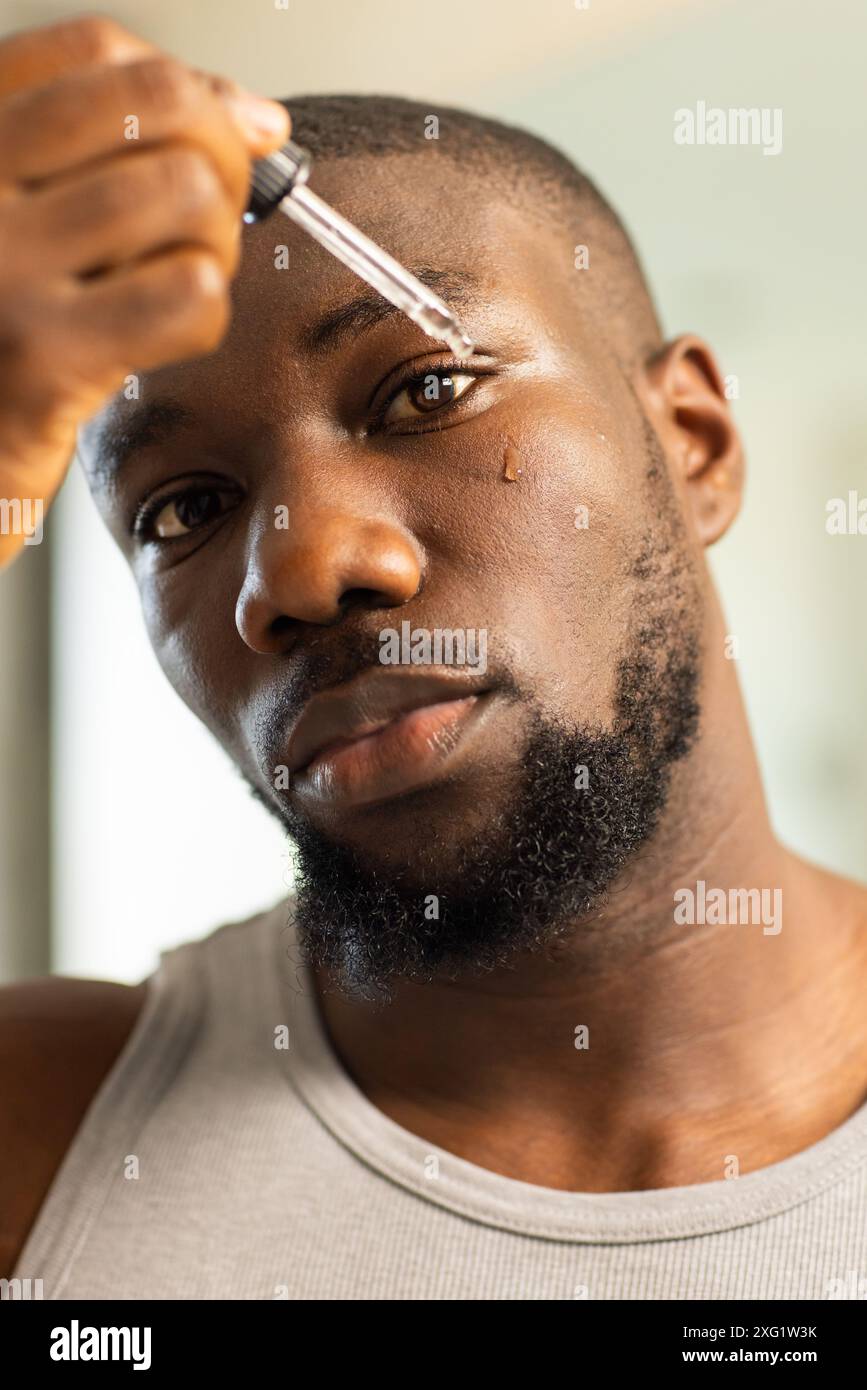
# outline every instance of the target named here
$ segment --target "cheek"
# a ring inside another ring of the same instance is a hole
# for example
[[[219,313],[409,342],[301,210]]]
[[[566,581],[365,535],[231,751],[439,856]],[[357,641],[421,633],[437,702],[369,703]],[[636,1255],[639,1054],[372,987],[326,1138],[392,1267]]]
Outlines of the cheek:
[[[460,431],[460,456],[447,460],[448,471],[438,479],[435,505],[416,517],[428,547],[456,572],[464,569],[464,594],[477,622],[488,626],[490,651],[505,651],[531,679],[535,691],[549,705],[560,702],[563,713],[590,706],[602,716],[610,711],[617,663],[636,594],[633,569],[647,521],[642,483],[646,466],[641,445],[624,437],[623,427],[600,407],[582,411],[550,392],[533,406],[490,411],[469,429]]]
[[[207,587],[188,585],[181,574],[169,572],[140,584],[143,616],[149,639],[158,661],[170,684],[189,709],[225,743],[232,729],[245,649],[236,629],[234,601],[229,590],[221,587],[217,573],[207,573]]]

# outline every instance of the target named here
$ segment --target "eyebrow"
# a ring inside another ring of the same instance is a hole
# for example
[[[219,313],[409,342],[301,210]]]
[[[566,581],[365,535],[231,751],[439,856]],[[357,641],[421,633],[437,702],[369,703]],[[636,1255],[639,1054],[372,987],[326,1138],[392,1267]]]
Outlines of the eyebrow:
[[[403,317],[405,313],[377,292],[371,289],[323,314],[299,333],[299,344],[303,352],[311,356],[319,357],[338,348],[350,339],[393,317]],[[445,301],[448,308],[469,311],[481,301],[481,287],[479,279],[472,272],[443,270],[427,266],[406,267],[419,281]]]
[[[104,489],[112,483],[128,459],[141,448],[165,443],[180,430],[198,424],[196,413],[173,398],[163,397],[141,403],[125,410],[120,405],[117,414],[98,431],[93,457],[88,469],[95,489]],[[404,313],[376,291],[370,289],[324,313],[300,331],[298,341],[301,352],[311,357],[320,358],[391,318],[405,318]],[[449,308],[465,312],[479,305],[483,294],[480,279],[470,272],[438,269],[424,265],[406,268],[419,280],[443,299]]]
[[[151,445],[164,443],[181,428],[196,424],[195,413],[173,398],[164,397],[157,400],[144,402],[107,423],[98,434],[92,462],[88,469],[94,484],[98,489],[104,489],[113,481],[128,458],[138,450]]]

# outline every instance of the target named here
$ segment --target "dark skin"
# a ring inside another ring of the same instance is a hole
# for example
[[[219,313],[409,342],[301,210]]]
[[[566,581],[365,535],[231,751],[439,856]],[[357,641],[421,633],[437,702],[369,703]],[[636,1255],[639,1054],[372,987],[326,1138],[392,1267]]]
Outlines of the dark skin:
[[[485,626],[551,714],[610,721],[616,645],[628,612],[622,574],[644,526],[642,421],[621,370],[582,305],[561,237],[465,184],[450,164],[444,211],[435,207],[423,158],[320,164],[315,188],[405,262],[469,272],[482,282],[462,317],[485,355],[467,363],[491,369],[431,433],[365,434],[366,399],[397,366],[451,360],[407,320],[394,316],[315,359],[298,351],[300,330],[359,292],[359,282],[286,221],[247,231],[230,332],[216,353],[148,375],[142,398],[170,395],[196,413],[196,423],[130,456],[114,484],[96,490],[96,502],[134,569],[154,650],[173,685],[267,799],[272,791],[257,739],[257,714],[314,652],[393,624]],[[614,1192],[717,1181],[733,1153],[743,1173],[776,1162],[819,1140],[860,1106],[867,1091],[866,890],[794,858],[772,835],[721,612],[702,557],[738,512],[742,473],[741,450],[712,354],[697,338],[683,337],[663,347],[634,371],[633,386],[660,439],[701,577],[705,647],[702,738],[674,772],[668,806],[655,838],[619,883],[593,932],[576,929],[556,960],[531,955],[484,979],[399,984],[387,1008],[341,996],[324,970],[316,976],[322,1013],[337,1054],[374,1106],[432,1143],[510,1178],[567,1190]],[[321,828],[384,869],[412,862],[414,841],[434,819],[458,841],[513,794],[526,713],[518,702],[502,702],[444,779],[430,786],[411,815],[397,800],[348,809],[305,808]],[[672,923],[672,891],[696,881],[783,888],[784,928],[774,937],[754,926],[682,928]],[[203,469],[230,499],[221,515],[163,551],[130,538],[129,520],[145,495],[165,495],[192,469]],[[501,458],[510,440],[526,460],[521,482],[504,481]],[[119,408],[115,402],[84,435],[84,466]],[[114,1007],[102,1059],[109,1064],[124,1033]],[[102,1071],[87,1068],[76,1092],[86,1102]],[[274,242],[288,245],[291,270],[274,271]],[[578,502],[597,520],[584,532],[573,527]],[[574,1050],[574,1029],[590,1026],[590,1051]],[[273,528],[274,506],[289,506],[290,529]],[[141,1000],[129,999],[129,1025]]]
[[[408,617],[418,625],[486,625],[549,711],[605,722],[611,717],[612,652],[627,614],[622,571],[643,525],[641,422],[617,362],[600,347],[599,325],[583,310],[557,228],[536,225],[495,197],[482,200],[451,170],[446,211],[437,211],[422,159],[320,165],[316,188],[404,261],[476,275],[482,283],[463,313],[481,353],[471,361],[491,368],[455,407],[365,436],[363,402],[398,364],[441,361],[436,345],[397,315],[313,361],[298,348],[300,329],[359,291],[353,276],[282,220],[250,233],[229,337],[214,356],[155,374],[146,391],[169,390],[203,419],[200,426],[133,456],[124,482],[97,499],[137,575],[151,641],[170,681],[263,792],[269,785],[256,758],[256,711],[312,650]],[[719,604],[703,569],[706,665],[703,738],[676,773],[668,809],[652,847],[618,885],[597,932],[576,931],[566,954],[522,959],[514,970],[480,980],[402,985],[383,1010],[348,1000],[319,972],[323,1014],[338,1054],[372,1102],[398,1122],[461,1156],[523,1181],[568,1189],[619,1191],[716,1180],[733,1152],[744,1172],[776,1161],[818,1139],[862,1103],[867,1087],[865,893],[787,855],[771,835]],[[634,375],[634,387],[662,441],[696,556],[723,533],[738,509],[743,468],[740,446],[712,355],[699,340],[685,336],[661,350]],[[496,708],[483,733],[409,813],[400,798],[347,810],[305,808],[320,826],[382,868],[412,863],[415,839],[440,817],[455,844],[512,793],[525,711],[513,703]],[[194,531],[170,552],[131,543],[123,528],[132,504],[223,442],[217,472],[242,493],[218,521]],[[772,938],[751,927],[686,932],[672,923],[672,889],[700,877],[712,882],[782,887],[786,929]],[[510,440],[526,460],[520,484],[504,481],[500,460]],[[577,500],[603,521],[581,533],[573,525]],[[578,1055],[571,1042],[576,1022],[590,1025],[591,1049]],[[290,247],[291,272],[272,268],[275,240]],[[289,531],[268,525],[279,504],[289,507]]]

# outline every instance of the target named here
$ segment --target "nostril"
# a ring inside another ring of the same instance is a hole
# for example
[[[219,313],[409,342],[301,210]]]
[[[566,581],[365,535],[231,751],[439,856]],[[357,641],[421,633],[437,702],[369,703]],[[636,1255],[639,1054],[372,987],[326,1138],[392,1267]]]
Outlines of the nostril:
[[[355,587],[344,591],[341,595],[339,602],[341,613],[356,606],[366,609],[389,608],[394,607],[394,601],[392,597],[382,591],[364,587]]]
[[[269,633],[274,637],[280,639],[291,633],[295,625],[294,620],[286,615],[280,615],[272,621],[269,627]]]

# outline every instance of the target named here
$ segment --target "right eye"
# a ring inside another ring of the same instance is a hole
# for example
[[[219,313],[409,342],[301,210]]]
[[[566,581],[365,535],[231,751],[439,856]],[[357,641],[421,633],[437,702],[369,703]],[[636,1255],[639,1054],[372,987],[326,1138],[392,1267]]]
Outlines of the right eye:
[[[134,528],[136,535],[143,540],[165,541],[179,538],[190,534],[222,516],[227,509],[225,502],[233,497],[228,491],[212,485],[208,486],[199,485],[168,497],[157,499],[142,510],[136,520]]]
[[[416,419],[443,410],[464,395],[478,379],[478,373],[461,373],[444,368],[436,368],[407,378],[393,395],[382,415],[382,423],[387,424],[406,419]],[[405,398],[402,410],[399,404]]]

